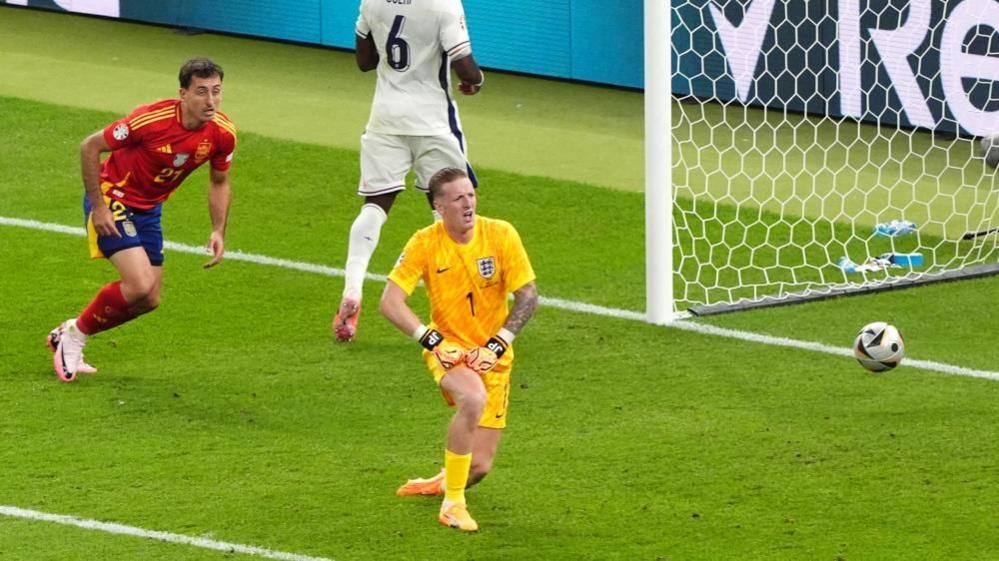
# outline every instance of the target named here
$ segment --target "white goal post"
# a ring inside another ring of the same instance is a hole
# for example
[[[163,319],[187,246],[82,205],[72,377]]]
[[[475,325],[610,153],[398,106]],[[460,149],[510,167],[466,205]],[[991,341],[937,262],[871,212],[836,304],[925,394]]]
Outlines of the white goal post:
[[[666,324],[674,318],[673,277],[672,211],[673,201],[670,177],[670,115],[671,111],[669,83],[670,69],[670,54],[668,48],[662,48],[664,39],[668,42],[669,32],[669,9],[666,0],[645,0],[644,34],[645,38],[645,94],[644,98],[645,116],[645,173],[646,275],[647,321],[654,324]]]
[[[984,0],[672,0],[645,0],[645,92],[647,320],[662,324],[684,314],[700,315],[999,273],[999,198],[995,168],[982,157],[979,138],[999,133],[999,2]]]

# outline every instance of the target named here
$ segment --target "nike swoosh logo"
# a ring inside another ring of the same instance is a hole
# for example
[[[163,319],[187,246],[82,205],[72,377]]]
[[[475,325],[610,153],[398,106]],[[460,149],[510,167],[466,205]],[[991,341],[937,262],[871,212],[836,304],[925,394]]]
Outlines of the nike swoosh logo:
[[[496,414],[495,417],[497,419],[501,418],[505,415],[501,413],[502,414]]]
[[[447,271],[450,270],[451,267],[446,267],[448,268],[439,268],[435,271],[439,274]]]
[[[62,364],[63,370],[64,375],[67,380],[71,380],[74,376],[75,372],[71,372],[67,366],[67,362],[65,358],[64,350],[60,350],[60,360]]]

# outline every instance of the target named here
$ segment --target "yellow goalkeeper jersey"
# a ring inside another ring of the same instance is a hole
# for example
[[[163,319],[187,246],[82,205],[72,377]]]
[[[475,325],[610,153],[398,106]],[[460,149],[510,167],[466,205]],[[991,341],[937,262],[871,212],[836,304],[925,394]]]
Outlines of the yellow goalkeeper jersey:
[[[504,221],[477,216],[472,240],[467,244],[459,244],[450,237],[441,221],[418,231],[410,238],[389,278],[408,294],[412,293],[419,281],[423,280],[430,300],[432,327],[440,331],[447,339],[467,347],[481,346],[503,326],[508,314],[508,295],[536,278],[519,235],[512,225]],[[513,358],[512,347],[504,356],[505,361]]]

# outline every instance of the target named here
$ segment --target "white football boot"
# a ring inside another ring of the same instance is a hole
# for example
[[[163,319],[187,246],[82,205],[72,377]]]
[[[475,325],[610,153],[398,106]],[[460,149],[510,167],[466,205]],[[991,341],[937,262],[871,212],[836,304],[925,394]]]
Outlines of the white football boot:
[[[53,357],[53,364],[56,373],[61,380],[67,382],[73,381],[78,373],[84,373],[84,367],[91,371],[97,371],[83,361],[83,349],[86,343],[87,336],[76,328],[74,320],[68,320],[60,326]]]
[[[55,353],[57,349],[59,341],[67,326],[71,322],[76,320],[69,319],[50,331],[46,339],[46,344],[51,351]],[[82,354],[76,373],[87,374],[94,374],[98,372],[98,369],[86,362]]]

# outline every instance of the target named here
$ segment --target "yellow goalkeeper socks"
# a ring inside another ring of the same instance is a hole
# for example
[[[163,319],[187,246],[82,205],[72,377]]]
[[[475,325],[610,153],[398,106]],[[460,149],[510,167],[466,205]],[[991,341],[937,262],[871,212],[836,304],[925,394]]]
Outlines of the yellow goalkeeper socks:
[[[445,502],[452,502],[465,503],[465,498],[464,493],[468,480],[472,456],[472,453],[462,454],[457,454],[446,449],[445,454]]]

